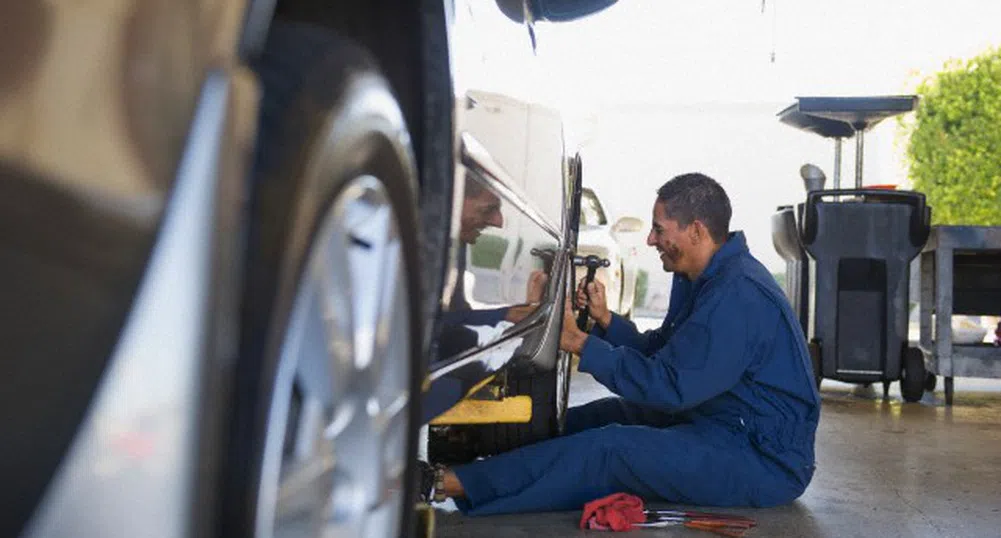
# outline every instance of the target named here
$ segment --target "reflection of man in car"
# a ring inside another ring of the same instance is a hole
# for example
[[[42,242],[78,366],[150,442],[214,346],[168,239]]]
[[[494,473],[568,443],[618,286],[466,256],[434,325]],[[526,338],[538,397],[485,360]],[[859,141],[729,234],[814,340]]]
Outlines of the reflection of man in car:
[[[462,243],[468,245],[474,244],[485,228],[492,227],[502,228],[504,224],[500,198],[494,193],[467,175],[465,183],[465,190],[460,221],[459,239]]]
[[[590,300],[578,289],[578,304],[586,304],[596,324],[589,335],[579,330],[567,305],[560,348],[581,355],[580,371],[587,372],[617,395],[568,410],[565,436],[434,474],[439,491],[456,499],[461,510],[474,514],[582,508],[586,502],[620,491],[676,503],[715,506],[769,506],[787,503],[801,495],[811,480],[814,467],[814,442],[820,404],[804,336],[787,300],[768,270],[750,254],[742,232],[729,233],[731,210],[726,192],[712,179],[701,174],[686,174],[670,180],[659,189],[647,244],[659,250],[664,269],[675,274],[667,318],[658,329],[640,333],[633,324],[609,311],[600,282],[589,285]]]
[[[439,356],[448,357],[477,345],[478,335],[468,326],[496,326],[502,322],[517,323],[534,311],[544,294],[547,275],[541,271],[535,271],[529,276],[525,304],[488,309],[473,309],[468,300],[464,277],[467,263],[467,249],[476,242],[484,230],[492,227],[501,228],[504,224],[500,197],[467,174],[460,221],[457,271],[458,275],[455,287],[447,306],[447,311],[442,314],[443,330],[440,339]]]

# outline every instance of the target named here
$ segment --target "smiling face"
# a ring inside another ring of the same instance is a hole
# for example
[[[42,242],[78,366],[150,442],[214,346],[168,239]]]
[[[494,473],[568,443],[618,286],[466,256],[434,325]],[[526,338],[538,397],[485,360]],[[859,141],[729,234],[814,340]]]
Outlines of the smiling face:
[[[652,227],[647,239],[647,245],[654,247],[658,252],[665,272],[685,272],[686,261],[686,247],[692,245],[688,227],[682,228],[677,221],[668,217],[665,202],[658,201],[654,204],[652,222]]]
[[[475,189],[464,198],[460,224],[459,238],[463,243],[474,244],[484,229],[488,227],[503,227],[503,215],[501,211],[501,203],[499,197],[488,190],[480,188]]]
[[[659,188],[653,210],[652,227],[646,243],[658,250],[665,271],[684,274],[691,280],[697,279],[708,266],[712,258],[729,236],[729,224],[732,213],[729,199],[724,190],[714,179],[697,172],[676,176]]]

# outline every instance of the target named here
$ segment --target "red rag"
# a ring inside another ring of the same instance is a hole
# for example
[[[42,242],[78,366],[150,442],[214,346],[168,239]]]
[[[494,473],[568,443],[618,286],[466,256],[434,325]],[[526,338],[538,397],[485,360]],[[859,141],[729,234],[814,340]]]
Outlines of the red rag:
[[[627,531],[632,529],[634,523],[642,523],[646,521],[643,502],[640,498],[624,493],[616,493],[587,503],[584,507],[580,525],[580,529],[588,529],[591,522],[614,531]]]

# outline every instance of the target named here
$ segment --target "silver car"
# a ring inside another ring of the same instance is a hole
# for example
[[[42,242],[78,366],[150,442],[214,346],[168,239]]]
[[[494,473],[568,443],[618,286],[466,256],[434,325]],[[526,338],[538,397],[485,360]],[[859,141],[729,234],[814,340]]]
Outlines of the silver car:
[[[0,536],[153,537],[210,536],[397,536],[412,531],[418,432],[428,426],[431,458],[466,458],[502,451],[559,433],[566,404],[566,357],[557,351],[561,304],[571,286],[580,190],[579,159],[565,141],[559,112],[536,106],[534,95],[549,79],[535,57],[550,28],[608,7],[615,0],[455,0],[317,2],[310,0],[94,0],[87,2],[5,2],[0,10],[0,200],[0,380],[0,507]],[[488,227],[519,247],[505,254],[507,279],[521,284],[487,296],[465,285],[473,248]]]

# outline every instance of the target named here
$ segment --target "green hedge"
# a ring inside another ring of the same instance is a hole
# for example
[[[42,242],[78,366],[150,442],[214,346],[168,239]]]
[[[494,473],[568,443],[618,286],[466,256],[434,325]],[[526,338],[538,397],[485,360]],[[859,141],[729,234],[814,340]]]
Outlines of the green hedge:
[[[924,192],[933,208],[934,224],[1001,225],[1001,49],[992,49],[972,59],[947,63],[943,70],[922,82],[917,91],[920,101],[912,122],[905,126],[905,134],[909,136],[907,152],[912,183],[916,190]]]

